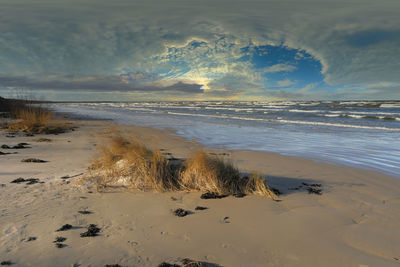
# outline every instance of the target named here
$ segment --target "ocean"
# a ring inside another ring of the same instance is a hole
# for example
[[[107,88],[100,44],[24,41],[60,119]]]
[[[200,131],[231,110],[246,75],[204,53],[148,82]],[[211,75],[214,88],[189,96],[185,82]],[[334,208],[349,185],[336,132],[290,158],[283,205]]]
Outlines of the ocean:
[[[342,164],[357,167],[395,176],[400,178],[400,101],[324,101],[238,102],[216,101],[196,102],[184,101],[182,102],[94,102],[54,103],[49,106],[57,111],[89,116],[93,118],[110,119],[120,123],[174,130],[178,135],[195,140],[207,146],[213,146],[220,149],[241,149],[274,152],[284,155],[300,157],[333,164]]]

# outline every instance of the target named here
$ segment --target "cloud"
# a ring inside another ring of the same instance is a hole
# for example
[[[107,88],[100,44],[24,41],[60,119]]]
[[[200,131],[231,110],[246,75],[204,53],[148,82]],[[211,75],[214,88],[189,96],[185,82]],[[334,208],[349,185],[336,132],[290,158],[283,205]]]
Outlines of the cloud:
[[[284,80],[278,81],[277,84],[281,87],[288,87],[295,84],[297,83],[294,81],[289,80],[291,79],[286,79]]]
[[[227,97],[238,97],[250,94],[263,96],[265,89],[270,86],[270,81],[264,77],[262,71],[272,75],[283,73],[291,80],[290,72],[299,71],[298,65],[283,61],[262,70],[255,70],[252,55],[261,45],[284,46],[306,52],[321,63],[326,87],[314,88],[308,92],[316,97],[335,95],[332,86],[342,87],[349,91],[341,96],[348,97],[364,95],[369,98],[369,92],[381,92],[382,96],[398,95],[395,90],[384,87],[371,88],[367,84],[400,83],[398,72],[400,68],[400,2],[389,0],[376,1],[365,0],[361,6],[358,0],[340,2],[328,0],[312,1],[305,0],[257,1],[222,0],[218,1],[205,0],[200,3],[189,1],[175,1],[147,0],[129,1],[83,0],[53,1],[3,0],[0,12],[0,72],[0,86],[5,87],[14,84],[34,89],[59,90],[115,90],[158,93],[170,90],[181,94],[176,96],[189,97],[202,91],[202,85],[206,88],[204,96],[223,95]],[[350,87],[366,87],[363,93],[355,93]],[[306,54],[299,52],[295,59],[299,60]]]
[[[33,79],[20,76],[0,76],[0,84],[4,87],[27,89],[54,90],[61,90],[74,91],[78,90],[105,91],[145,92],[168,92],[172,93],[177,92],[188,94],[200,94],[204,92],[201,84],[195,84],[185,83],[181,81],[176,81],[167,85],[158,84],[138,85],[132,82],[128,83],[123,79],[118,76],[101,76],[79,77],[67,76],[69,77],[57,77],[57,79],[48,80],[42,79]]]
[[[266,68],[265,71],[265,72],[269,73],[278,72],[290,72],[296,70],[296,66],[291,65],[287,64],[276,64]]]

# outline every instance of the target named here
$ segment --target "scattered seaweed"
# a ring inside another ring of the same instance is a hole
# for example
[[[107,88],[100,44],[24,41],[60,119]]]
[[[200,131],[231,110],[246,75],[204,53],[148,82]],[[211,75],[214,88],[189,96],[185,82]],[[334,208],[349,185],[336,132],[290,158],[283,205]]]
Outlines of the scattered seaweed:
[[[57,230],[56,229],[57,232],[61,231],[65,231],[69,230],[73,228],[73,226],[69,224],[66,224],[64,225],[60,228]]]
[[[308,184],[310,183],[302,182],[302,185],[313,187],[320,187],[323,185],[319,183]]]
[[[222,219],[222,223],[230,223],[229,219],[231,218],[227,216]]]
[[[37,178],[28,178],[27,180],[26,178],[27,185],[30,185],[35,184],[40,182],[41,181]]]
[[[55,240],[55,241],[52,242],[54,243],[61,243],[67,240],[67,238],[59,236],[57,236]]]
[[[204,210],[208,209],[208,207],[198,206],[194,209],[197,210]]]
[[[274,192],[274,194],[278,196],[282,194],[282,193],[279,189],[271,187],[270,189]]]
[[[5,265],[3,266],[9,265],[13,265],[14,263],[10,261],[2,261],[1,263],[0,261],[0,265]]]
[[[183,265],[183,267],[206,267],[210,265],[209,263],[203,262],[198,261],[187,258],[182,259],[181,261]]]
[[[181,267],[181,265],[168,263],[167,262],[163,262],[159,264],[158,267]]]
[[[309,194],[313,194],[322,195],[322,189],[318,189],[310,187],[308,187],[307,190]]]
[[[30,237],[25,241],[28,242],[29,242],[37,240],[37,237]]]
[[[18,183],[16,184],[22,183],[26,181],[24,178],[20,177],[16,179],[15,179],[9,183]]]
[[[79,211],[77,212],[84,215],[93,214],[93,212],[86,210],[81,210],[83,211]]]
[[[5,144],[4,144],[0,147],[3,149],[21,149],[32,148],[27,146],[30,144],[26,143],[20,143],[14,146],[9,146]]]
[[[203,194],[199,197],[202,199],[219,199],[227,197],[229,195],[224,195],[213,192],[208,192]]]
[[[190,214],[190,211],[182,209],[183,208],[179,208],[175,210],[173,211],[175,212],[173,212],[175,216],[182,217],[184,217]]]
[[[192,259],[186,258],[182,259],[179,261],[183,264],[181,265],[174,263],[162,262],[162,263],[157,266],[159,267],[212,267],[210,266],[217,267],[222,267],[219,265],[215,264],[206,262],[198,261]]]
[[[42,183],[44,182],[39,182],[41,181],[37,178],[25,178],[27,179],[20,177],[16,179],[15,179],[9,183],[16,183],[18,184],[26,182],[27,185],[30,185],[38,183]]]
[[[47,161],[35,158],[27,158],[29,159],[25,159],[21,160],[21,162],[30,163],[45,163],[49,161]]]
[[[55,246],[58,248],[63,248],[67,246],[66,244],[60,243],[55,243]]]
[[[101,229],[97,227],[98,226],[94,224],[90,224],[88,227],[86,232],[80,234],[81,237],[92,237],[97,236]]]

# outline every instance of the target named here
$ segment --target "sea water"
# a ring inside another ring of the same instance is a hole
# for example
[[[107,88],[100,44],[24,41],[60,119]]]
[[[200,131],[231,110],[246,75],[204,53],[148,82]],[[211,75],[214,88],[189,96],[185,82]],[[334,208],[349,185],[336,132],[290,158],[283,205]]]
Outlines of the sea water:
[[[109,102],[55,103],[50,106],[58,111],[90,116],[94,118],[111,119],[123,124],[149,126],[163,129],[167,128],[175,130],[178,135],[195,140],[205,145],[225,149],[241,149],[274,152],[285,155],[301,157],[331,163],[348,165],[380,172],[400,178],[400,101],[325,101],[279,102],[187,102],[183,102]]]

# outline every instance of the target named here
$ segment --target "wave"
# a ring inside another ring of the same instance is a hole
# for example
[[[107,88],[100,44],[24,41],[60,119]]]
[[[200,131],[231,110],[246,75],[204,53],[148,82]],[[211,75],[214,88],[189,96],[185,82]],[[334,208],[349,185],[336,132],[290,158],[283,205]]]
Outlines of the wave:
[[[344,114],[317,114],[317,116],[322,117],[333,117],[346,118],[365,119],[379,120],[392,121],[396,121],[396,120],[400,121],[400,118],[398,117],[386,116],[380,116],[366,115],[362,115]]]
[[[289,112],[306,113],[312,113],[325,112],[322,110],[303,110],[295,109],[286,110]]]
[[[216,118],[225,119],[232,119],[250,121],[276,122],[281,123],[299,124],[306,125],[314,125],[334,127],[349,128],[367,129],[374,130],[396,131],[400,132],[400,128],[394,128],[379,126],[366,126],[362,125],[344,124],[339,123],[321,122],[306,121],[294,120],[289,120],[281,118],[275,119],[252,118],[248,117],[243,117],[224,115],[216,115],[196,114],[186,113],[168,112],[168,114],[175,115],[185,116],[202,117]]]
[[[381,104],[380,107],[383,108],[400,108],[400,103],[390,103],[385,104]]]

